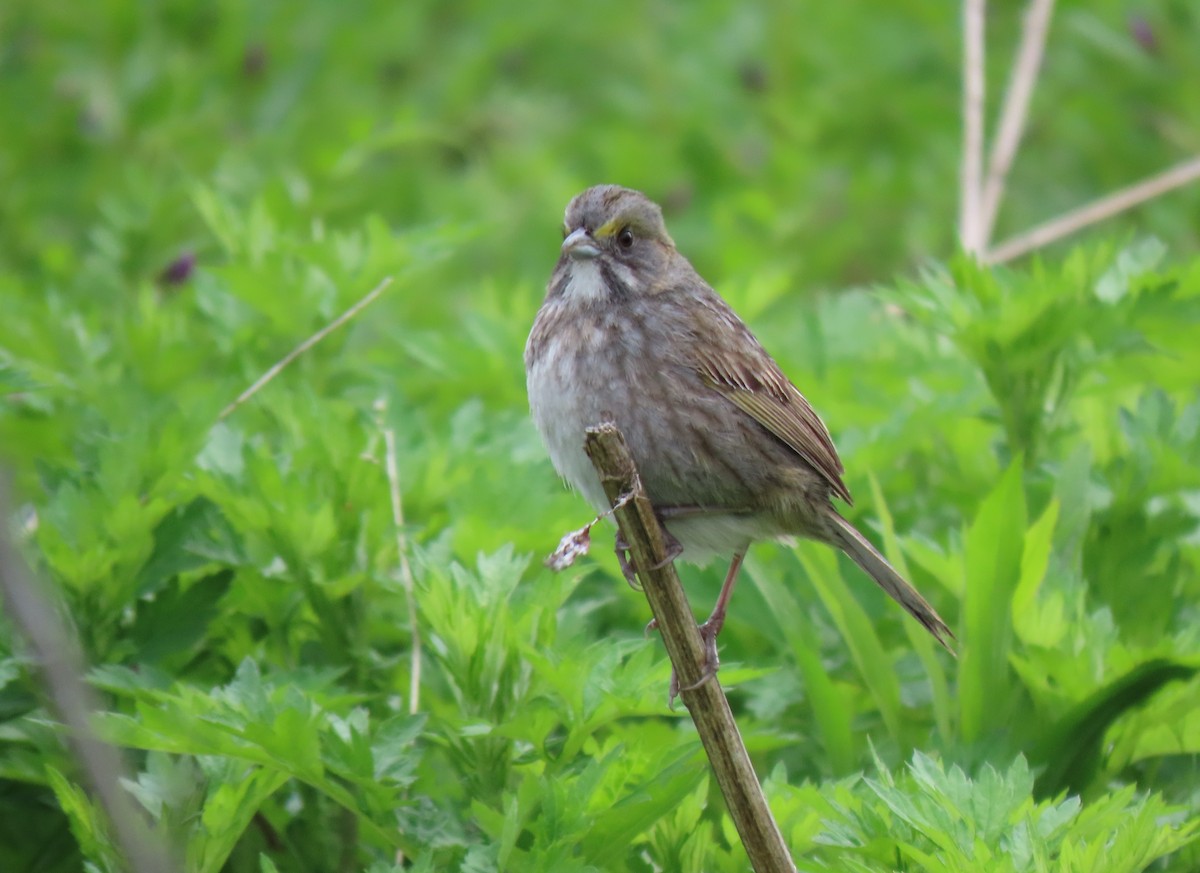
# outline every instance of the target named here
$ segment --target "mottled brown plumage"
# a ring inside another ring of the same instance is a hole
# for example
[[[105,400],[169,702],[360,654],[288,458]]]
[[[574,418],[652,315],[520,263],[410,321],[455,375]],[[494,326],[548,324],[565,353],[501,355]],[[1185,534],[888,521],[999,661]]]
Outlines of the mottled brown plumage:
[[[651,501],[687,560],[701,561],[718,554],[734,558],[717,606],[704,629],[715,671],[715,640],[742,556],[752,541],[798,535],[840,547],[943,644],[952,634],[936,612],[832,506],[832,496],[850,502],[839,457],[824,423],[736,314],[675,248],[658,206],[636,190],[598,185],[579,194],[566,208],[563,249],[525,348],[527,384],[533,417],[558,472],[600,512],[609,506],[583,447],[586,427],[612,420],[624,433]]]

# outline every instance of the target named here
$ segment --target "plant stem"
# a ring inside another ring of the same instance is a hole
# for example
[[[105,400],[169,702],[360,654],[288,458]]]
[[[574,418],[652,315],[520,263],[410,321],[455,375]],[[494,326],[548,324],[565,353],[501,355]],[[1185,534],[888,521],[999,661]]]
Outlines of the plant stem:
[[[721,686],[715,676],[705,681],[705,651],[695,619],[673,564],[669,560],[666,536],[645,493],[626,443],[616,426],[610,423],[588,429],[584,447],[597,471],[629,551],[682,690],[681,695],[695,725],[732,818],[755,873],[794,873],[796,868],[769,809]]]
[[[1014,62],[1009,85],[1003,105],[997,133],[991,150],[987,176],[982,190],[980,239],[983,251],[990,244],[996,216],[1002,199],[1006,180],[1017,151],[1027,118],[1031,95],[1038,76],[1055,0],[1031,0],[1023,22],[1021,42]]]
[[[388,275],[378,285],[340,315],[298,345],[273,365],[258,379],[220,412],[216,421],[223,421],[279,374],[285,368],[335,330],[352,319],[381,295],[394,280]]]
[[[960,244],[966,252],[981,257],[984,252],[985,242],[982,236],[982,187],[984,156],[985,48],[985,0],[963,0],[963,147],[961,171],[961,195],[959,217]]]
[[[1154,176],[1122,189],[1048,221],[997,245],[988,252],[985,259],[986,263],[995,264],[1006,262],[1067,236],[1091,224],[1098,222],[1200,178],[1200,157],[1195,157]]]
[[[117,749],[100,739],[91,726],[92,714],[98,710],[98,703],[89,686],[83,681],[84,663],[78,644],[41,585],[36,584],[10,535],[11,514],[7,477],[0,474],[0,601],[3,611],[23,638],[40,674],[46,698],[64,726],[65,740],[81,770],[81,778],[107,817],[116,849],[123,857],[130,873],[172,873],[179,870],[156,834],[144,825],[121,781],[126,778],[124,764]]]

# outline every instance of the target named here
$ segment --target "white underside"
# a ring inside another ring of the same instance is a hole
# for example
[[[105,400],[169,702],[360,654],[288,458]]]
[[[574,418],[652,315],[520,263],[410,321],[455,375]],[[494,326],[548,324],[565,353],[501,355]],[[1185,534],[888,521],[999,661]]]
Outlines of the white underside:
[[[564,293],[567,297],[582,301],[599,301],[606,297],[608,293],[599,270],[598,263],[594,260],[579,260],[573,266]]]
[[[555,469],[570,486],[579,491],[598,514],[606,512],[610,506],[593,466],[583,448],[586,429],[605,421],[604,411],[595,402],[596,393],[569,388],[564,383],[561,370],[553,364],[577,350],[559,348],[560,341],[557,337],[550,340],[545,353],[528,374],[528,388],[533,417]],[[763,520],[742,514],[694,515],[668,520],[665,526],[684,548],[682,559],[694,563],[705,563],[715,557],[726,557],[746,549],[752,540],[763,538]],[[578,293],[587,293],[586,283],[575,288]],[[586,345],[591,336],[579,338]]]

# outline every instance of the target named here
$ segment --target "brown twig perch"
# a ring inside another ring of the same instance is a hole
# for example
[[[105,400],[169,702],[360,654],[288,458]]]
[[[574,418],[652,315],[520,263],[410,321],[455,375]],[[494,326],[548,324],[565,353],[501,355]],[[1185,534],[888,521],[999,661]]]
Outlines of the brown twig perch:
[[[664,533],[645,494],[623,436],[613,424],[603,424],[588,430],[584,446],[615,509],[614,513],[666,647],[682,691],[681,696],[692,717],[726,803],[756,873],[795,873],[795,865],[771,814],[717,677],[690,689],[705,676],[705,652],[697,624],[673,565],[669,561],[658,569],[642,570],[664,563],[668,555]]]

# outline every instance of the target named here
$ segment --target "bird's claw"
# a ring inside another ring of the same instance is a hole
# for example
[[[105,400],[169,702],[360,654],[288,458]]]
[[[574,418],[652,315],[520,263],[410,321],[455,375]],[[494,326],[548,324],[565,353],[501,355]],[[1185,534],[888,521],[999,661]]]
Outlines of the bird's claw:
[[[615,539],[614,548],[621,572],[630,587],[637,591],[641,591],[642,587],[636,576],[634,567],[628,556],[629,548],[618,529]]]
[[[683,551],[683,547],[676,538],[672,535],[664,528],[664,543],[666,550],[666,556],[661,560],[652,565],[650,569],[658,570],[666,566],[682,555]]]
[[[699,631],[704,644],[705,656],[703,673],[697,680],[686,686],[680,687],[677,672],[672,668],[669,686],[669,693],[668,704],[670,709],[674,710],[674,701],[682,692],[695,690],[714,678],[717,674],[720,664],[716,642],[716,638],[724,621],[715,622],[710,619],[699,626]],[[657,625],[653,619],[646,627],[647,633]]]
[[[629,556],[629,546],[618,530],[615,537],[614,548],[621,571],[628,584],[635,590],[641,591],[642,587],[636,576],[636,568]],[[668,565],[682,554],[683,548],[679,541],[664,528],[663,530],[666,555],[663,559],[651,565],[649,569],[658,570]]]

